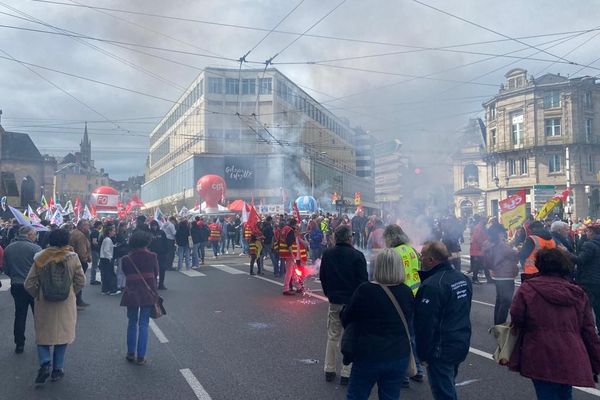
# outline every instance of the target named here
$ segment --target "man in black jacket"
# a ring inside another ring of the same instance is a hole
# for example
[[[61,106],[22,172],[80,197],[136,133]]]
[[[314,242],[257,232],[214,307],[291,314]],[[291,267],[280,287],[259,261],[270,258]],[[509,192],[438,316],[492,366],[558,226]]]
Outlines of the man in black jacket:
[[[356,288],[362,283],[368,280],[366,260],[363,254],[352,247],[352,230],[346,225],[340,225],[334,232],[336,244],[333,248],[327,249],[323,254],[320,269],[320,278],[324,294],[328,297],[329,303],[327,330],[327,343],[324,367],[326,382],[334,381],[336,374],[336,358],[339,353],[339,344],[343,331],[340,316],[340,312],[343,306],[349,303]],[[340,384],[347,386],[352,365],[342,365]]]
[[[595,223],[587,226],[585,232],[587,239],[583,244],[577,254],[571,256],[573,262],[577,264],[575,281],[583,287],[589,297],[596,319],[596,326],[600,328],[600,223]]]
[[[439,400],[445,400],[456,399],[455,384],[455,379],[460,363],[465,360],[469,350],[471,333],[470,312],[472,293],[472,285],[470,280],[452,267],[448,260],[450,255],[447,249],[443,243],[437,242],[426,242],[422,250],[421,259],[421,285],[416,295],[415,306],[414,327],[416,339],[417,353],[422,363],[426,365],[431,389],[434,399]]]

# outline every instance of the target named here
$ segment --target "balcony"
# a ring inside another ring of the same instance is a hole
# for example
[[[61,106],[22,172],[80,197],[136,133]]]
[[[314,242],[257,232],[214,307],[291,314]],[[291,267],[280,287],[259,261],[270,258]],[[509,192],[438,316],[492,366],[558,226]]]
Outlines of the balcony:
[[[492,145],[487,145],[485,153],[488,154],[499,153],[512,152],[535,147],[535,142],[534,138],[526,138],[521,138],[518,142],[508,141],[499,141]]]

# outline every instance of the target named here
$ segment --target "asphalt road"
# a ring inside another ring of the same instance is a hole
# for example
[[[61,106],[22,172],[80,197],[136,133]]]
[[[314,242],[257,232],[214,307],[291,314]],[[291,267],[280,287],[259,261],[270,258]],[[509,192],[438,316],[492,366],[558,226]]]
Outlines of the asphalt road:
[[[41,389],[35,389],[33,384],[38,368],[33,335],[33,320],[29,318],[25,354],[15,355],[12,334],[13,305],[10,293],[0,290],[0,363],[1,376],[0,400],[71,399],[180,399],[184,400],[241,399],[345,399],[345,389],[337,384],[324,382],[323,363],[325,349],[327,304],[314,277],[308,279],[309,294],[302,296],[281,296],[281,282],[267,271],[265,277],[248,276],[248,258],[232,255],[211,261],[192,277],[176,271],[167,273],[166,284],[169,289],[163,293],[168,314],[154,322],[150,334],[148,354],[149,364],[140,368],[125,361],[125,335],[127,322],[124,308],[119,307],[119,297],[101,296],[99,286],[86,287],[84,297],[92,306],[78,314],[77,340],[68,348],[65,367],[66,377],[59,383],[49,383]],[[487,332],[493,321],[494,285],[483,285],[474,287],[472,351],[461,367],[457,381],[460,399],[535,399],[531,382],[497,365],[490,357],[494,349],[494,340]],[[401,393],[404,399],[431,399],[427,383],[411,383],[411,387]],[[594,399],[600,397],[600,390],[586,391],[574,390],[574,399]]]

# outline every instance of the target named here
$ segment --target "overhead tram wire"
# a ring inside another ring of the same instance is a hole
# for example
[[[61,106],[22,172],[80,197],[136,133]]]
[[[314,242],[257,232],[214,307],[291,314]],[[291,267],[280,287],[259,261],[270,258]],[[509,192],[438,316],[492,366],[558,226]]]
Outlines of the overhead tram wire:
[[[62,6],[79,7],[97,10],[102,10],[135,15],[186,22],[233,28],[266,32],[270,31],[270,29],[236,24],[232,24],[181,17],[170,16],[137,11],[111,8],[80,4],[73,4],[56,1],[42,0],[32,0],[36,2]],[[428,49],[421,46],[416,46],[412,45],[387,42],[375,41],[326,35],[312,34],[307,33],[303,36],[312,38],[342,41],[396,47],[402,47],[420,49]],[[467,44],[462,44],[446,47],[456,47],[472,45],[493,43],[507,41],[512,41],[516,39],[526,39],[547,36],[560,35],[583,32],[581,31],[566,31],[568,32],[553,33],[530,36],[525,36],[507,39],[492,40]],[[273,33],[292,35],[296,36],[301,33],[295,32],[278,30],[274,30]]]
[[[592,36],[588,38],[583,42],[579,44],[563,55],[563,57],[565,57],[571,54],[591,41],[600,35],[600,32],[598,32]],[[550,68],[556,64],[557,63],[553,63],[551,64],[546,66],[540,71],[535,74],[536,76],[539,75]],[[574,71],[573,75],[574,75],[578,73],[582,70],[586,68],[586,66],[579,68],[575,73]]]
[[[414,2],[421,5],[456,19],[479,28],[511,40],[553,57],[557,58],[559,60],[565,61],[574,64],[576,64],[564,58],[546,51],[535,46],[529,44],[523,41],[509,36],[505,34],[464,18],[441,9],[433,6],[422,1],[418,0],[411,0]]]

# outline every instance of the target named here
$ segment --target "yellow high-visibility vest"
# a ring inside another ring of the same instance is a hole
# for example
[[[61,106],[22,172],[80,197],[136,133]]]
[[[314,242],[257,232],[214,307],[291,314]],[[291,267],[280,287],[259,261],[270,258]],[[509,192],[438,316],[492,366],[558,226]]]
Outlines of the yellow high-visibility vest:
[[[419,273],[419,258],[417,252],[409,245],[404,244],[396,247],[394,249],[400,256],[402,259],[404,268],[405,276],[405,283],[413,292],[415,295],[421,283]]]

